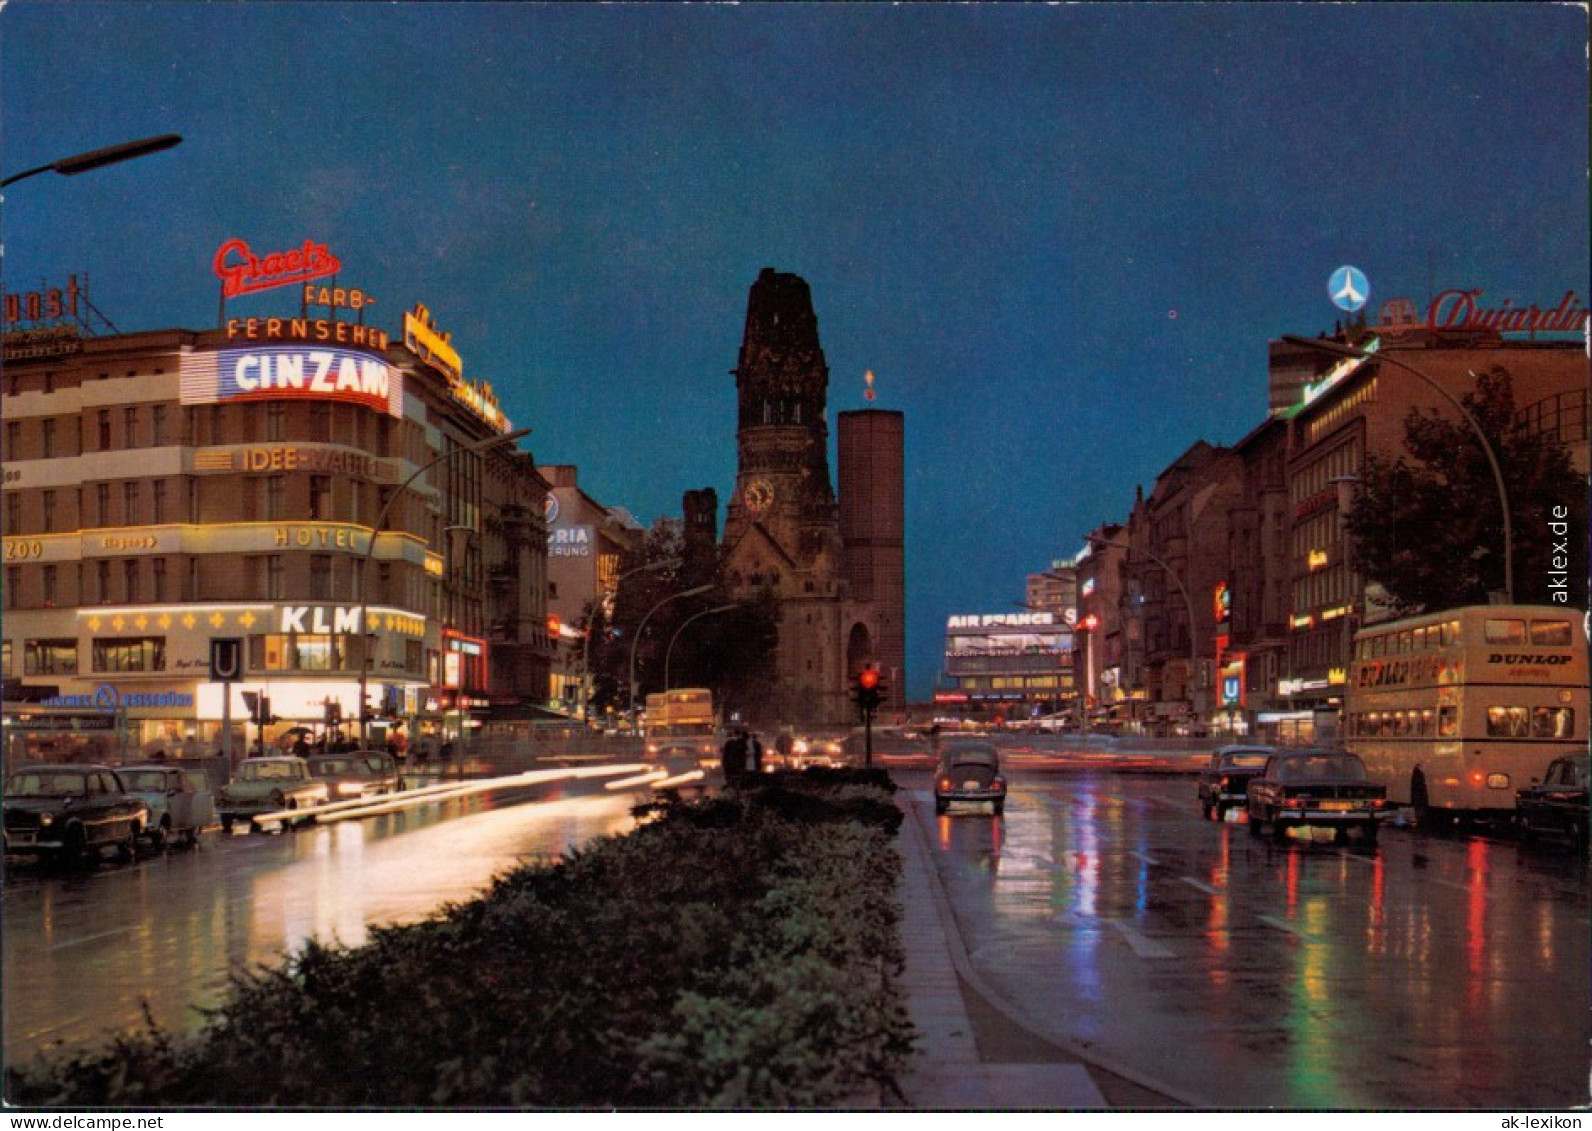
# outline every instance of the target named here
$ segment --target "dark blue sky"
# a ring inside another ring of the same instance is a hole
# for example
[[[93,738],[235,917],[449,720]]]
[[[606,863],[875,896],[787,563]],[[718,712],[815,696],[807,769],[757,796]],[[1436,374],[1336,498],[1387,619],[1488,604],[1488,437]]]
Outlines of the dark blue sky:
[[[876,372],[880,406],[906,412],[910,688],[925,697],[938,671],[946,615],[1010,610],[1028,573],[1076,552],[1095,523],[1125,518],[1135,491],[1196,439],[1231,444],[1266,412],[1266,340],[1331,327],[1326,277],[1347,262],[1369,275],[1373,301],[1462,285],[1522,304],[1588,296],[1587,15],[1573,5],[555,6],[475,4],[11,3],[0,12],[0,166],[6,174],[114,141],[173,131],[187,139],[179,149],[83,177],[39,177],[9,189],[4,209],[6,287],[18,291],[86,272],[96,305],[123,330],[216,324],[215,248],[235,236],[262,252],[324,241],[345,264],[342,282],[376,294],[375,319],[396,333],[403,310],[425,301],[463,355],[467,376],[490,380],[541,461],[579,464],[583,487],[647,520],[677,513],[684,489],[734,486],[734,366],[751,282],[768,265],[809,281],[831,370],[830,413],[863,406],[863,371]],[[234,301],[232,313],[281,313],[281,293]]]

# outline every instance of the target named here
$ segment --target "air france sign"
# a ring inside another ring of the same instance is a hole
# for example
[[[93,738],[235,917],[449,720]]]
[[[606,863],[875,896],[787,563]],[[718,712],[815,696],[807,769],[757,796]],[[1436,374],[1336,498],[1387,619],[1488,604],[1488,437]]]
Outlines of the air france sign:
[[[304,344],[220,350],[185,356],[182,361],[180,399],[183,404],[292,399],[340,401],[357,404],[403,418],[402,376],[378,357],[355,350]]]

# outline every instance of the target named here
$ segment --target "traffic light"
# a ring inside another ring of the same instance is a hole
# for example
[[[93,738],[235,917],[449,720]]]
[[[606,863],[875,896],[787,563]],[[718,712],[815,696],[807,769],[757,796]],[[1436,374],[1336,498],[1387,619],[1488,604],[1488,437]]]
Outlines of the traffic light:
[[[880,681],[880,672],[876,668],[868,667],[856,674],[854,682],[854,698],[861,712],[870,716],[884,701],[887,689]]]

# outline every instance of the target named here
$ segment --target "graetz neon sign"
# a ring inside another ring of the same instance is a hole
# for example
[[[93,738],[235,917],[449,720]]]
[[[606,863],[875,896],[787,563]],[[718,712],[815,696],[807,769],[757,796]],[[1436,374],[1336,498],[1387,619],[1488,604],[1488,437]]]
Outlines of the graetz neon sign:
[[[1452,289],[1440,293],[1433,301],[1429,309],[1427,322],[1430,329],[1489,329],[1499,333],[1522,332],[1581,332],[1591,313],[1585,305],[1578,305],[1574,291],[1567,291],[1557,308],[1545,310],[1533,305],[1517,309],[1508,298],[1496,309],[1480,308],[1475,301],[1484,293],[1481,289],[1462,290]]]
[[[341,263],[325,246],[306,239],[300,248],[268,254],[262,258],[254,254],[247,243],[240,239],[230,239],[218,248],[213,259],[213,271],[222,282],[223,297],[228,298],[334,275],[341,270]]]
[[[387,413],[398,419],[403,417],[402,375],[389,368],[380,358],[347,349],[280,346],[261,346],[249,349],[225,349],[183,356],[181,371],[180,403],[199,404],[238,400],[306,399],[346,401]]]

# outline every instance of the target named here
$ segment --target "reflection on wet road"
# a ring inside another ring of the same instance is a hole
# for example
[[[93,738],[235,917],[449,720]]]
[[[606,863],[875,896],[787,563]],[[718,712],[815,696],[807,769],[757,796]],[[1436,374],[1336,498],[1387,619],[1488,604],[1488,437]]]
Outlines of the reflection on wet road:
[[[95,1042],[106,1029],[139,1028],[145,999],[159,1025],[169,1029],[192,1029],[202,1021],[194,1010],[219,1003],[231,972],[275,962],[310,938],[359,944],[370,926],[419,922],[450,901],[463,901],[486,886],[495,875],[525,860],[556,857],[575,844],[632,828],[635,794],[540,791],[534,799],[477,797],[291,833],[208,838],[200,852],[174,852],[129,866],[106,866],[78,873],[23,867],[7,873],[4,897],[5,1054],[10,1061],[58,1041],[73,1046]]]
[[[927,784],[904,775],[978,973],[1033,1027],[1144,1073],[1201,1106],[1362,1107],[1374,1108],[1572,1106],[1588,1100],[1589,972],[1592,968],[1587,868],[1570,854],[1525,850],[1506,837],[1431,837],[1389,827],[1378,849],[1334,845],[1329,833],[1294,834],[1285,845],[1251,837],[1236,813],[1222,824],[1202,820],[1187,777],[1018,775],[1002,822],[979,814],[935,818]]]

